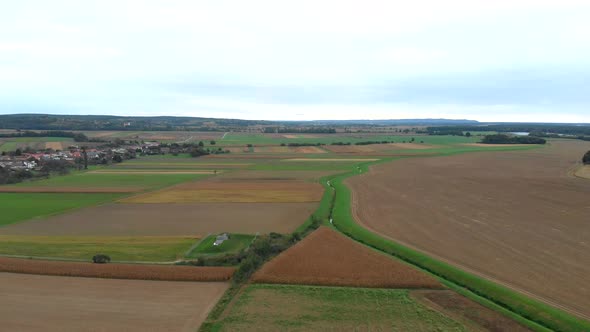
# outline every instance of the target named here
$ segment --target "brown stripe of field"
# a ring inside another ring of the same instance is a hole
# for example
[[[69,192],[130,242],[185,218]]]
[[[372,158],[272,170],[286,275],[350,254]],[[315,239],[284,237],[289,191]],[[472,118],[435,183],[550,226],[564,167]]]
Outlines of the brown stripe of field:
[[[230,284],[226,282],[182,282],[83,278],[0,273],[0,315],[1,329],[5,331],[183,331],[196,331]]]
[[[153,280],[182,281],[224,281],[229,280],[235,271],[234,267],[207,267],[164,265],[130,264],[98,264],[79,262],[50,261],[0,257],[0,272],[5,272],[45,275],[84,277],[122,279]]]
[[[174,174],[216,174],[220,172],[212,170],[101,170],[99,171],[92,171],[87,173],[94,174],[134,174],[151,175]]]
[[[433,277],[408,265],[351,240],[327,227],[321,227],[300,242],[266,264],[254,274],[252,280],[257,283],[294,284],[390,288],[442,288],[441,284]]]
[[[320,201],[323,193],[323,188],[321,184],[301,181],[289,181],[271,180],[265,181],[257,180],[237,181],[220,179],[215,179],[181,184],[168,189],[143,194],[123,199],[119,202],[126,203],[214,203],[218,202],[235,203],[295,203],[316,202]]]
[[[194,203],[190,204],[108,204],[76,210],[71,212],[42,219],[36,219],[8,225],[0,228],[0,234],[5,235],[81,236],[189,236],[223,232],[247,234],[276,232],[281,233],[291,233],[299,226],[317,209],[318,203]]]

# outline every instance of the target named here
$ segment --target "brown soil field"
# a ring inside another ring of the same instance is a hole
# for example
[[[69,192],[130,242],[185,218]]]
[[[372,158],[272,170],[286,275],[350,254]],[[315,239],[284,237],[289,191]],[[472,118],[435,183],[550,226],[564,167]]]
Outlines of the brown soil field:
[[[196,331],[207,315],[229,286],[227,282],[184,282],[129,280],[117,280],[29,275],[0,273],[0,318],[3,330],[10,331]]]
[[[102,174],[150,174],[154,175],[158,174],[214,174],[214,170],[196,170],[192,171],[186,170],[160,170],[156,171],[156,170],[152,171],[146,170],[103,170],[99,171],[91,171],[87,173]]]
[[[415,290],[410,292],[410,296],[420,302],[462,323],[467,327],[469,331],[477,332],[492,331],[506,331],[523,332],[531,330],[521,325],[517,322],[495,311],[481,305],[457,293],[450,290]]]
[[[119,279],[156,280],[179,281],[225,281],[230,279],[235,271],[234,267],[219,267],[158,265],[136,264],[99,264],[80,262],[51,261],[27,259],[0,257],[0,272],[5,272],[31,274],[65,276]]]
[[[283,136],[281,137],[292,139],[298,138],[298,136],[296,135],[285,134],[280,136]]]
[[[317,202],[321,200],[324,188],[318,183],[313,183],[302,181],[260,180],[225,180],[222,176],[211,179],[181,184],[168,189],[143,194],[123,199],[119,202],[128,203],[214,203],[218,202],[237,203],[290,203]]]
[[[345,162],[356,161],[361,162],[372,161],[376,161],[380,159],[378,159],[360,158],[288,158],[290,159],[286,159],[283,161],[296,162]]]
[[[318,203],[200,203],[196,204],[108,204],[80,209],[64,214],[7,225],[0,228],[0,235],[42,235],[119,236],[202,236],[212,233],[228,232],[248,234],[273,232],[282,233],[291,233],[307,219],[318,207]]]
[[[304,284],[311,285],[392,288],[441,288],[440,283],[434,278],[406,264],[364,246],[327,227],[321,227],[304,239],[266,264],[254,274],[252,280],[258,283]]]
[[[129,193],[136,192],[143,189],[142,187],[118,187],[112,188],[106,187],[102,188],[84,187],[86,188],[76,187],[46,187],[42,186],[38,187],[31,187],[9,186],[0,186],[0,192],[21,193]]]
[[[256,146],[253,150],[257,153],[288,153],[292,151],[286,146]]]
[[[590,179],[590,165],[584,165],[575,170],[575,176],[587,179]]]
[[[296,153],[311,154],[316,154],[327,153],[327,151],[319,147],[307,146],[309,147],[291,147],[290,150]]]
[[[411,143],[389,143],[385,144],[358,145],[327,145],[323,147],[331,152],[340,153],[365,153],[380,152],[397,150],[412,149],[431,149],[437,146],[427,144]]]
[[[492,144],[474,143],[465,143],[460,145],[466,146],[485,147],[515,147],[522,146],[524,147],[529,146],[529,147],[532,145],[528,144]]]
[[[331,171],[263,171],[249,170],[247,171],[237,171],[225,173],[223,175],[223,180],[234,180],[238,181],[247,180],[283,180],[287,181],[298,180],[313,182],[318,182],[320,178],[326,176],[342,172],[341,170]]]
[[[64,144],[61,143],[63,142],[47,142],[46,141],[45,146],[46,149],[61,150],[64,148]],[[66,145],[70,144],[66,142]]]
[[[352,190],[353,213],[358,221],[369,229],[442,260],[584,317],[590,318],[590,289],[587,285],[590,272],[590,218],[590,181],[569,176],[571,168],[590,147],[590,142],[558,140],[552,140],[547,147],[525,151],[483,152],[441,157],[406,159],[373,166],[369,173],[350,178],[346,182]]]

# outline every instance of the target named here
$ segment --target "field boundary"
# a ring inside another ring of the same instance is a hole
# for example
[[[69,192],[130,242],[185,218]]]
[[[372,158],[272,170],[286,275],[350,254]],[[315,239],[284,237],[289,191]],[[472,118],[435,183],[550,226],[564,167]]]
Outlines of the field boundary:
[[[335,190],[332,208],[333,226],[341,232],[353,239],[394,256],[407,262],[440,278],[447,283],[464,290],[465,295],[480,302],[482,298],[507,311],[521,317],[521,323],[537,331],[545,331],[549,329],[559,331],[590,331],[590,323],[563,310],[559,309],[520,293],[503,285],[498,284],[431,257],[399,243],[388,239],[365,228],[356,221],[352,213],[351,192],[343,182],[346,178],[369,171],[369,166],[384,162],[389,162],[402,158],[389,158],[376,162],[359,164],[357,172],[353,171],[346,173],[329,177],[330,184]],[[450,151],[437,156],[453,155],[469,151]]]

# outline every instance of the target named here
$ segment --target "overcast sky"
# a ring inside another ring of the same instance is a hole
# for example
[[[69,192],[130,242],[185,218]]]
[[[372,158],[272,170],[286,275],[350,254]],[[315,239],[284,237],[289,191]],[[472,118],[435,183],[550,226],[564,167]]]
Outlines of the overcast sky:
[[[523,121],[590,122],[590,1],[495,0],[397,1],[255,1],[216,1],[36,0],[3,1],[0,7],[0,114],[27,113],[141,115],[173,115],[254,119],[283,119],[287,120],[338,119],[463,118],[485,121]]]

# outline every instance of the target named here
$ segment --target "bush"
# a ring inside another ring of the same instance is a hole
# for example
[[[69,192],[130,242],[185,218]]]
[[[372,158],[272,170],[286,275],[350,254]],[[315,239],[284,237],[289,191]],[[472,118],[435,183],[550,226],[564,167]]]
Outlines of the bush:
[[[93,263],[100,264],[110,263],[111,259],[108,255],[100,254],[96,254],[98,255],[93,256],[92,261],[93,259]]]
[[[586,165],[590,164],[590,151],[589,151],[584,155],[582,160],[585,165]]]

